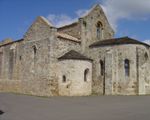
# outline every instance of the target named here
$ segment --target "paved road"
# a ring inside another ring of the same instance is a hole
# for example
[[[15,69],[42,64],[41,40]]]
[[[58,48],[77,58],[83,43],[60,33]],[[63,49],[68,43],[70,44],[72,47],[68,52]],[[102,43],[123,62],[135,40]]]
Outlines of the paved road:
[[[56,97],[44,98],[31,96],[19,95],[12,94],[0,93],[0,110],[4,111],[5,113],[1,115],[0,116],[0,120],[150,120],[150,96],[104,96],[76,97]]]

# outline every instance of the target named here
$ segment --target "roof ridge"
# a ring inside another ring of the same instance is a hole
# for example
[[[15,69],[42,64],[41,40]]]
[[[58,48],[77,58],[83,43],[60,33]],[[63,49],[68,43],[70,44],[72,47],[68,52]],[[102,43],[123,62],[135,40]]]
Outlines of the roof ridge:
[[[57,28],[60,29],[71,26],[72,25],[76,24],[80,21],[77,20],[73,22],[62,26],[60,27]]]
[[[43,16],[39,16],[36,18],[37,20],[40,19],[44,22],[51,27],[53,27],[53,24]]]
[[[150,47],[150,45],[147,44],[141,41],[139,41],[135,39],[131,38],[127,36],[124,37],[116,38],[107,39],[98,41],[90,45],[89,47],[98,47],[102,46],[115,45],[130,44],[140,44]]]
[[[74,50],[70,50],[70,51],[66,53],[62,56],[57,59],[60,60],[71,59],[80,60],[87,60],[91,61],[93,60],[89,58]]]
[[[70,40],[77,42],[81,42],[79,39],[71,35],[61,32],[56,32],[57,37],[59,37]]]

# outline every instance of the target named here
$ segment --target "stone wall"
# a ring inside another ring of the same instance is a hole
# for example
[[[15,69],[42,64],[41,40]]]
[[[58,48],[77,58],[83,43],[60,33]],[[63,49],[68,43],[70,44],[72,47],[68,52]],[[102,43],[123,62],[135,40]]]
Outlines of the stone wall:
[[[19,80],[8,80],[0,79],[0,92],[4,92],[17,93],[22,93],[22,88],[21,81]]]
[[[70,35],[79,39],[81,38],[81,27],[79,23],[77,21],[76,23],[72,23],[74,24],[63,26],[65,27],[58,28],[58,32],[66,33],[66,34]]]
[[[32,24],[27,31],[24,36],[24,40],[27,41],[37,41],[48,38],[50,35],[54,34],[55,30],[55,28],[43,17],[40,16],[36,18],[36,19]]]
[[[92,63],[90,61],[78,60],[62,60],[64,61],[59,61],[60,65],[59,84],[59,95],[66,96],[82,96],[91,95],[92,85]],[[84,74],[85,70],[88,70],[86,75]],[[63,79],[66,79],[66,81],[63,81]],[[65,77],[65,78],[62,77],[66,76]],[[88,78],[83,78],[86,77]]]
[[[38,17],[34,23],[31,26],[25,35],[24,40],[20,42],[15,42],[11,44],[3,46],[0,49],[2,58],[0,58],[2,60],[1,79],[1,83],[3,91],[7,91],[10,90],[20,93],[35,95],[45,96],[49,96],[58,95],[58,88],[57,90],[58,83],[52,78],[51,77],[51,73],[52,69],[50,69],[50,63],[51,59],[50,58],[52,47],[50,43],[57,38],[55,34],[56,30],[56,29],[51,27],[42,17]],[[18,87],[16,89],[16,86],[21,86],[20,88]],[[8,87],[11,86],[12,84],[12,87]],[[3,82],[6,81],[8,82]]]
[[[79,21],[81,25],[81,32],[82,48],[82,52],[85,53],[88,51],[89,47],[89,45],[90,45],[95,42],[100,40],[113,38],[114,34],[114,32],[107,20],[107,19],[101,7],[99,5],[94,8],[93,8],[91,12],[89,12],[89,14],[79,19],[81,20]],[[100,34],[102,34],[101,37],[98,38],[97,35],[97,24],[100,23],[102,24]]]
[[[80,43],[69,40],[59,38],[55,38],[57,39],[52,40],[50,44],[51,44],[51,48],[50,61],[49,60],[50,64],[49,69],[51,70],[50,72],[50,76],[51,80],[55,81],[59,81],[58,80],[59,73],[58,72],[60,69],[58,58],[60,57],[71,50],[75,50],[80,51]]]
[[[8,45],[3,47],[1,47],[2,57],[2,68],[1,73],[2,71],[1,77],[1,81],[2,91],[14,91],[18,93],[20,93],[36,95],[44,96],[45,95],[49,96],[56,95],[58,91],[53,90],[56,83],[50,79],[50,71],[49,66],[50,56],[49,58],[50,51],[50,47],[49,42],[50,44],[50,38],[48,38],[44,40],[36,41],[22,42]],[[56,85],[55,89],[58,86]]]
[[[56,30],[52,28],[48,37],[46,39],[47,35],[37,34],[34,28],[39,29],[40,24],[35,22],[32,29],[32,27],[31,27],[25,36],[24,40],[20,42],[14,43],[4,46],[3,45],[0,49],[1,55],[0,57],[2,65],[1,66],[1,78],[0,82],[1,84],[0,91],[21,93],[33,95],[44,96],[57,96],[58,94],[58,70],[60,69],[58,66],[58,62],[57,58],[69,51],[73,49],[77,49],[80,50],[80,43],[64,39],[61,39],[57,38],[56,33],[55,35]],[[39,30],[36,31],[39,32]]]
[[[137,49],[138,55],[137,53],[138,59],[138,67],[137,65],[138,73],[138,81],[139,87],[138,89],[139,95],[148,94],[150,94],[150,70],[149,72],[150,66],[150,55],[149,48],[142,47],[138,46]]]
[[[93,88],[93,93],[100,94],[110,94],[128,95],[132,95],[139,94],[139,90],[142,89],[142,86],[145,90],[145,79],[147,82],[147,92],[149,89],[149,82],[150,78],[149,77],[150,75],[148,71],[149,67],[149,59],[144,65],[142,70],[140,63],[144,60],[144,56],[145,51],[148,51],[146,47],[141,45],[122,45],[118,46],[112,46],[95,48],[91,48],[91,49],[87,55],[89,57],[93,59],[93,73],[92,77],[93,83],[92,90]],[[125,71],[124,60],[127,59],[130,61],[130,68],[129,77],[125,75]],[[101,60],[105,62],[105,75],[101,75],[100,59]],[[105,93],[107,92],[103,90],[105,89],[106,90],[107,89],[107,85],[109,86],[108,88],[111,89],[109,93]],[[138,49],[142,49],[144,50],[143,53],[139,53],[139,51],[137,51],[137,47]],[[142,92],[144,95],[146,91],[142,91]],[[138,88],[139,86],[140,83],[141,88]],[[137,54],[140,54],[140,56],[137,56]],[[139,60],[139,64],[138,62],[137,59]],[[109,55],[110,57],[107,56]],[[138,67],[139,65],[139,69]]]
[[[57,37],[57,29],[55,28],[42,17],[38,17],[28,30],[24,36],[24,40],[15,42],[7,41],[1,43],[0,50],[0,91],[5,92],[12,92],[28,94],[32,95],[45,96],[70,95],[89,95],[91,92],[91,83],[92,85],[92,92],[99,95],[104,94],[125,95],[146,94],[150,94],[150,49],[142,45],[129,45],[131,44],[123,45],[91,48],[88,46],[97,41],[113,37],[114,32],[109,24],[105,15],[101,7],[96,5],[88,14],[80,18],[78,22],[58,29],[59,32],[63,32],[78,38],[82,40],[79,42]],[[74,50],[81,53],[90,58],[94,60],[92,67],[90,62],[84,61],[76,61],[72,60],[59,62],[58,58],[62,56],[71,50]],[[92,73],[92,84],[91,79],[87,82],[83,82],[83,71],[88,67],[90,70],[90,78]],[[129,76],[125,76],[125,66],[124,62],[126,58],[129,60],[130,66]],[[101,31],[103,35],[99,38],[97,36],[97,30],[96,26],[99,21],[102,25],[102,31]],[[67,74],[69,81],[65,84],[62,83],[62,74]],[[69,85],[71,81],[71,86],[69,90],[65,88]],[[102,70],[101,61],[103,64],[104,70]],[[4,45],[5,42],[10,42],[6,45]]]

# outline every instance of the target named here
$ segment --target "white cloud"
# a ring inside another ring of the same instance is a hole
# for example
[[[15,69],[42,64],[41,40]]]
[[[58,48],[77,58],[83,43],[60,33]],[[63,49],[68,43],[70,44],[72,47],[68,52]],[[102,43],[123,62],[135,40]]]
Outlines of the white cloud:
[[[150,0],[103,0],[102,5],[101,5],[107,16],[110,23],[115,30],[116,32],[117,30],[118,21],[122,19],[135,20],[146,20],[150,18]],[[74,18],[67,15],[66,14],[62,14],[58,15],[52,14],[48,15],[48,20],[50,20],[55,26],[59,27],[64,25],[69,24],[77,20],[78,17],[82,16],[88,12],[88,10],[84,9],[80,9],[75,12],[76,16]]]
[[[77,14],[77,17],[85,16],[89,11],[90,10],[83,9],[79,9],[81,10],[77,10],[75,13]]]
[[[78,18],[84,15],[89,11],[84,9],[83,9],[79,9],[81,10],[78,10],[75,12],[76,16],[75,18],[69,16],[65,14],[56,15],[54,14],[49,14],[47,17],[47,19],[53,23],[56,27],[60,27],[65,25],[70,24],[76,21],[77,21]]]
[[[117,27],[118,21],[122,19],[135,20],[146,20],[150,18],[149,15],[150,17],[150,0],[103,0],[102,6],[104,10],[107,15],[108,19],[110,23],[116,31]]]
[[[142,41],[150,45],[150,40],[146,40]]]
[[[73,18],[69,16],[64,14],[58,15],[53,14],[49,14],[47,17],[48,20],[52,22],[55,26],[59,27],[67,24],[74,23],[72,22],[76,21],[76,18]]]

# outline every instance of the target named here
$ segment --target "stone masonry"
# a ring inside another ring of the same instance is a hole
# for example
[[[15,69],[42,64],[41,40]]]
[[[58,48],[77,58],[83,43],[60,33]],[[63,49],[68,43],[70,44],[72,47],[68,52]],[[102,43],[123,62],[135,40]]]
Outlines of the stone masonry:
[[[0,42],[0,92],[10,92],[41,96],[85,96],[93,94],[100,95],[141,95],[150,94],[150,46],[146,44],[128,37],[114,38],[114,32],[109,23],[102,9],[99,5],[95,5],[83,16],[73,23],[59,28],[54,27],[46,18],[39,16],[33,23],[24,35],[22,39],[16,41],[9,38]]]

